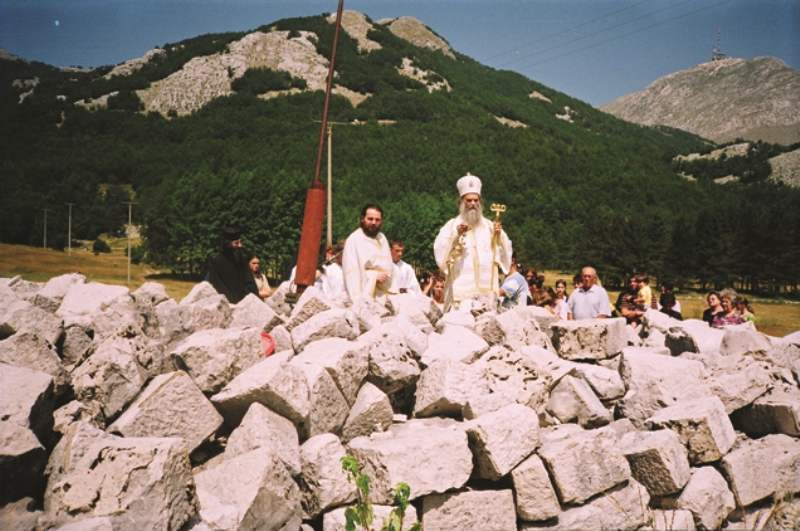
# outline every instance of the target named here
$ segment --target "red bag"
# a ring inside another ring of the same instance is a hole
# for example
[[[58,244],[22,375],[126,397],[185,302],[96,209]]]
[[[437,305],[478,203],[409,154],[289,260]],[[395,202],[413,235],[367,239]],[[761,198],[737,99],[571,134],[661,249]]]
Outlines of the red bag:
[[[268,357],[274,354],[276,346],[274,338],[267,332],[262,331],[260,335],[262,344],[264,351],[264,357]]]

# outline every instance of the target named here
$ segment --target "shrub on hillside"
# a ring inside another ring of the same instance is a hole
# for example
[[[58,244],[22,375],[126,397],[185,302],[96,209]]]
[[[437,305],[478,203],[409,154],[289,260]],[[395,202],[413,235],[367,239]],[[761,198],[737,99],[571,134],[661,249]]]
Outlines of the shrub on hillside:
[[[258,95],[269,91],[278,90],[286,90],[292,88],[296,88],[305,89],[307,85],[305,80],[294,77],[287,72],[267,69],[250,69],[241,77],[233,81],[232,86],[233,90],[242,94]]]
[[[94,254],[97,255],[100,253],[111,253],[111,249],[107,242],[102,239],[98,237],[93,243],[92,248]]]

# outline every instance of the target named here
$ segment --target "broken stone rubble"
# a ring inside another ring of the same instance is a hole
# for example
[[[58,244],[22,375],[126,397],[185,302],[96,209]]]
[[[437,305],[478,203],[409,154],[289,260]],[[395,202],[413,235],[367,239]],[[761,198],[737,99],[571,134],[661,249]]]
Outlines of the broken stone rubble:
[[[160,285],[150,282],[136,290],[106,289],[74,274],[42,283],[0,281],[0,296],[21,326],[0,325],[3,361],[47,367],[48,375],[26,369],[24,380],[48,382],[26,402],[18,392],[2,397],[17,414],[2,421],[3,463],[12,463],[35,481],[5,483],[4,502],[34,496],[31,503],[13,506],[13,512],[43,528],[86,529],[170,528],[213,529],[342,527],[344,508],[354,501],[354,487],[341,469],[340,456],[353,453],[370,479],[373,503],[390,504],[396,483],[407,482],[425,529],[668,528],[677,521],[683,527],[713,528],[764,519],[763,507],[799,495],[798,413],[800,349],[795,338],[765,338],[747,326],[721,332],[648,314],[639,347],[626,347],[614,321],[557,322],[529,307],[497,312],[483,302],[468,312],[442,313],[423,296],[391,296],[355,310],[310,289],[293,311],[279,289],[266,303],[252,297],[233,307],[207,283],[200,283],[178,304]],[[265,359],[261,331],[269,331],[279,348]],[[34,329],[38,319],[53,338],[51,342]],[[375,514],[392,510],[385,504]]]

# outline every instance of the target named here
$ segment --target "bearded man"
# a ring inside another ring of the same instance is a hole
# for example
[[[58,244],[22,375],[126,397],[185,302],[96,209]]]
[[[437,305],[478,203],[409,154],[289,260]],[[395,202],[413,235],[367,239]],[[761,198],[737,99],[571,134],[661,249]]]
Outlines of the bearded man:
[[[495,296],[499,287],[498,268],[506,274],[510,269],[512,253],[512,244],[499,221],[493,222],[483,216],[481,195],[482,185],[480,178],[468,173],[457,181],[457,188],[460,196],[459,205],[459,216],[448,221],[441,229],[434,243],[434,252],[436,261],[440,269],[447,275],[445,307],[459,306],[464,302],[486,295]]]
[[[388,240],[380,231],[382,224],[382,209],[378,205],[368,204],[361,210],[360,228],[355,230],[346,240],[343,253],[342,264],[345,285],[351,301],[355,302],[361,298],[373,298],[387,293],[391,285],[392,267],[392,260]]]

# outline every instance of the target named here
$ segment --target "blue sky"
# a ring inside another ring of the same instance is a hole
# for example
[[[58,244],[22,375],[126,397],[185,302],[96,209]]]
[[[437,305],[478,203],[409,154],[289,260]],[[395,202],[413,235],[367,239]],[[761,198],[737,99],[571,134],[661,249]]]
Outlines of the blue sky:
[[[446,38],[456,50],[490,66],[518,71],[530,78],[597,106],[644,87],[659,77],[707,61],[719,30],[721,49],[731,56],[747,58],[768,55],[778,57],[794,68],[800,68],[800,0],[365,0],[345,0],[345,8],[359,10],[376,20],[384,17],[415,16]],[[0,0],[0,47],[19,56],[61,66],[114,64],[141,55],[150,48],[204,33],[247,30],[284,17],[313,15],[336,10],[337,0],[4,0]]]

